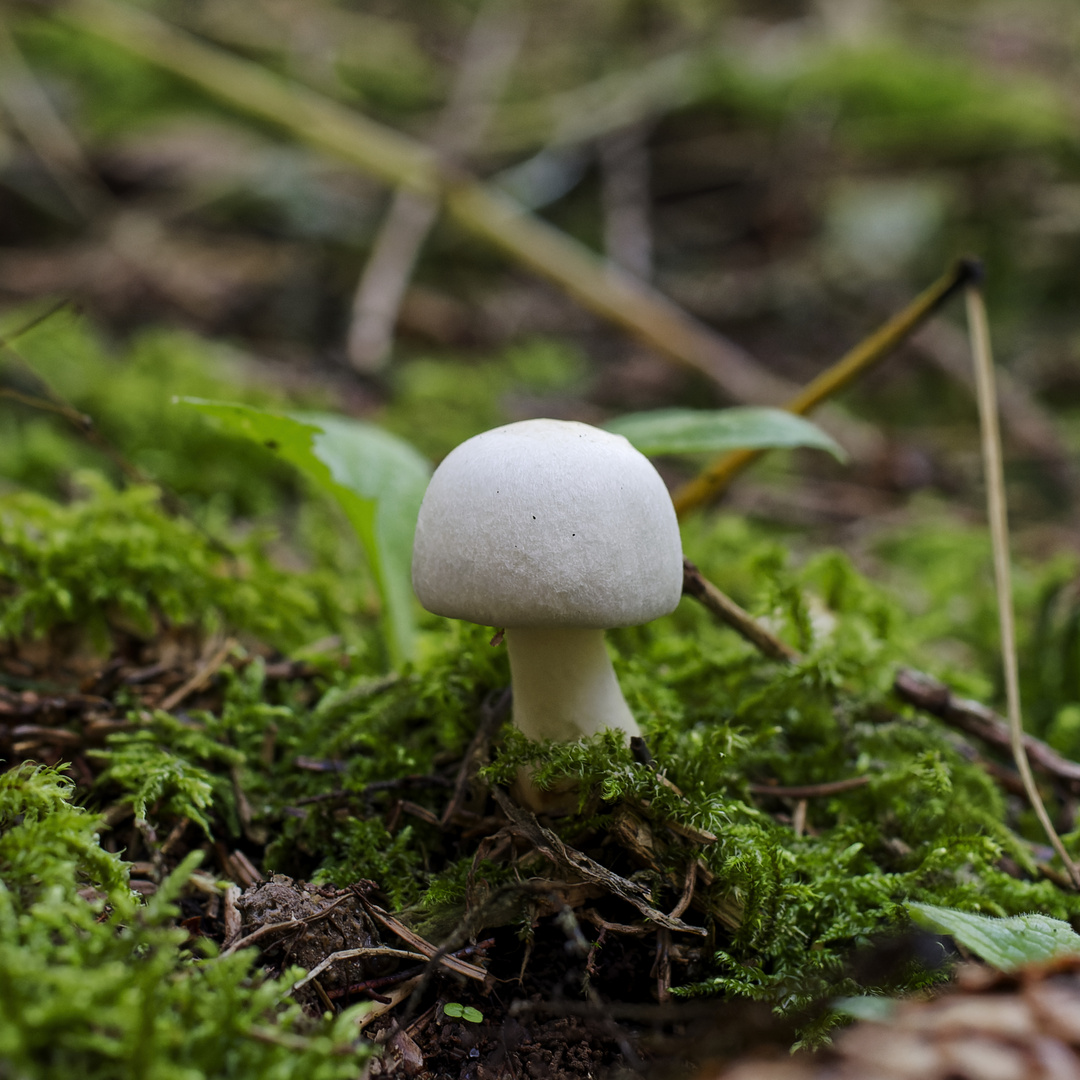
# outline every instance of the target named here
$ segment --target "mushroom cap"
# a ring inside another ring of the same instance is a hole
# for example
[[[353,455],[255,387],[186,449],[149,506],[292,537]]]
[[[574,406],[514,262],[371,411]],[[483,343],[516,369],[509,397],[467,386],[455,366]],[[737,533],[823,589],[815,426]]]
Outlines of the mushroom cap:
[[[491,626],[604,628],[637,625],[673,611],[682,593],[683,572],[680,532],[669,492],[651,463],[624,438],[578,422],[538,419],[506,425],[471,438],[452,451],[435,470],[419,511],[412,563],[413,586],[422,605],[433,613]]]

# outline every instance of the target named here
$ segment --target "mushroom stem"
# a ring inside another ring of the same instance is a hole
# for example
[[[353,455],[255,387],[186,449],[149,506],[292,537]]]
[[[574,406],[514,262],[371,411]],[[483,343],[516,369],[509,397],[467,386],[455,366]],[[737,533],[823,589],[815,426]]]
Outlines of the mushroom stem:
[[[505,636],[511,668],[513,691],[513,723],[530,739],[576,740],[610,728],[623,730],[627,740],[641,733],[619,687],[605,644],[603,629],[560,628],[508,628]]]

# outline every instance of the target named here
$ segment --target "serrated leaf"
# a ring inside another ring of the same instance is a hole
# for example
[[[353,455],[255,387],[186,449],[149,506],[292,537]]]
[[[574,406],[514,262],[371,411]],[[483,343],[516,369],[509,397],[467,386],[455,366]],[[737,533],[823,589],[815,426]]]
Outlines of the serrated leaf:
[[[1028,963],[1044,962],[1058,956],[1080,954],[1080,937],[1066,922],[1038,914],[1028,914],[1004,918],[999,918],[921,903],[907,903],[907,908],[914,922],[925,929],[952,936],[960,944],[991,965],[1004,971],[1010,971]]]
[[[362,544],[381,598],[388,651],[395,666],[412,657],[415,632],[414,602],[411,584],[411,553],[417,513],[431,473],[430,463],[407,442],[373,425],[333,415],[312,413],[273,413],[245,405],[183,397],[176,400],[217,419],[228,432],[256,441],[295,466],[338,501]]]
[[[647,455],[725,452],[729,450],[808,447],[825,450],[842,461],[846,456],[842,448],[818,426],[802,417],[780,409],[759,407],[747,407],[720,410],[666,409],[628,414],[611,420],[604,426],[606,430],[623,435],[640,451]]]

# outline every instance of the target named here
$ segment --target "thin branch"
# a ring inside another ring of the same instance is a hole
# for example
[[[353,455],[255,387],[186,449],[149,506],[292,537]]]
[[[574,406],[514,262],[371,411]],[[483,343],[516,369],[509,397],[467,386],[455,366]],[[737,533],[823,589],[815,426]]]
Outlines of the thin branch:
[[[511,703],[511,691],[507,687],[496,699],[487,701],[482,705],[480,722],[463,758],[454,786],[454,792],[441,818],[441,823],[444,827],[451,822],[463,806],[471,785],[480,767],[487,755],[491,740],[500,726],[508,716]]]
[[[226,639],[207,661],[184,683],[168,695],[158,706],[162,711],[169,712],[173,709],[192,693],[202,688],[221,667],[239,643],[234,637]]]
[[[817,797],[826,797],[856,789],[869,783],[870,778],[866,776],[858,776],[835,781],[814,784],[787,786],[762,784],[750,784],[749,789],[753,794],[802,799]]]
[[[895,350],[915,329],[980,270],[975,260],[963,259],[958,261],[943,275],[899,313],[890,319],[807,385],[783,405],[783,409],[798,415],[805,415],[849,385],[872,366]],[[722,455],[711,463],[696,477],[678,489],[672,497],[679,517],[713,500],[725,490],[738,474],[768,451],[762,450],[739,450]]]
[[[441,210],[436,199],[399,187],[377,237],[355,295],[347,342],[347,353],[351,367],[366,374],[381,369],[389,358],[397,317],[419,253]],[[475,19],[467,39],[449,99],[433,130],[430,143],[449,161],[463,161],[478,145],[523,41],[526,22],[521,11],[502,0],[488,0]]]
[[[421,937],[396,918],[361,895],[360,898],[367,912],[386,929],[393,933],[433,963],[439,963],[448,969],[458,974],[481,982],[485,981],[487,974],[485,970],[442,951]]]
[[[426,960],[427,958],[420,953],[383,946],[364,947],[341,950],[330,954],[293,985],[292,993],[300,989],[336,962],[344,960],[365,957],[390,957],[403,959]]]
[[[495,786],[492,790],[493,797],[509,821],[508,829],[528,840],[543,855],[549,859],[564,872],[601,886],[610,893],[629,903],[658,926],[702,936],[707,933],[704,929],[669,916],[652,905],[650,891],[637,883],[621,877],[583,853],[563,842],[554,832],[541,826],[534,814],[516,805],[504,791]]]
[[[296,919],[291,919],[272,924],[265,924],[249,934],[237,940],[225,948],[221,954],[222,958],[231,955],[239,950],[258,943],[268,937],[278,938],[292,931],[299,930],[324,918],[344,902],[352,898],[353,894],[349,893],[337,898],[315,913]]]
[[[70,299],[65,297],[54,302],[40,312],[32,316],[7,334],[0,338],[0,349],[8,347],[27,333],[41,325],[72,303]]]
[[[984,704],[957,696],[947,685],[925,673],[909,669],[901,669],[895,677],[894,690],[903,700],[994,747],[1010,751],[1012,744],[1009,722]],[[1024,734],[1024,745],[1027,757],[1033,768],[1050,777],[1072,794],[1080,796],[1080,764],[1062,756],[1046,743],[1032,735]]]
[[[1069,856],[1049,817],[1033,777],[1025,746],[1021,710],[1011,578],[1008,528],[1001,445],[988,320],[981,292],[976,281],[971,281],[966,288],[967,313],[975,369],[990,528],[992,543],[1011,747],[1012,753],[1030,802],[1052,845],[1064,864],[1076,888],[1080,890],[1080,871]]]
[[[711,582],[704,578],[697,566],[688,559],[684,559],[684,577],[683,592],[695,598],[713,614],[736,631],[770,659],[793,663],[800,659],[798,652],[774,635]]]
[[[728,399],[743,402],[778,403],[791,395],[791,384],[766,370],[743,349],[710,329],[663,295],[604,261],[591,250],[531,214],[507,195],[473,179],[427,147],[305,87],[290,84],[261,67],[202,42],[145,11],[113,0],[68,0],[51,9],[52,16],[194,82],[217,97],[292,132],[297,138],[352,164],[391,185],[443,200],[447,212],[462,228],[485,239],[524,266],[554,282],[590,310],[624,328],[673,362],[708,376]]]
[[[992,746],[1008,751],[1013,746],[1009,722],[983,704],[956,696],[948,686],[928,674],[913,669],[901,668],[895,677],[894,690],[900,698]],[[697,599],[718,618],[771,659],[794,663],[802,659],[796,651],[775,636],[711,582],[704,578],[696,566],[687,560],[685,593]],[[1044,742],[1026,733],[1023,740],[1027,756],[1033,767],[1056,781],[1073,794],[1080,794],[1080,764],[1064,758]],[[766,785],[750,785],[754,794],[769,794],[799,798],[836,792],[866,781],[861,778],[835,782],[846,787],[827,791],[829,784],[783,788]],[[993,771],[993,763],[985,763],[989,771]]]

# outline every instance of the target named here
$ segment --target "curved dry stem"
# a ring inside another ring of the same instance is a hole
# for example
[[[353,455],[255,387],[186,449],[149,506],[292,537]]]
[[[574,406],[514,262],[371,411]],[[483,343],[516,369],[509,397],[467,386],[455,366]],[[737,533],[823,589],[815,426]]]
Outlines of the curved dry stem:
[[[1025,746],[1021,711],[1009,553],[1008,527],[994,371],[985,305],[978,284],[973,282],[966,288],[966,305],[975,371],[985,476],[997,598],[1012,754],[1029,800],[1049,840],[1065,866],[1075,887],[1080,890],[1080,871],[1069,856],[1050,819],[1033,777]]]

